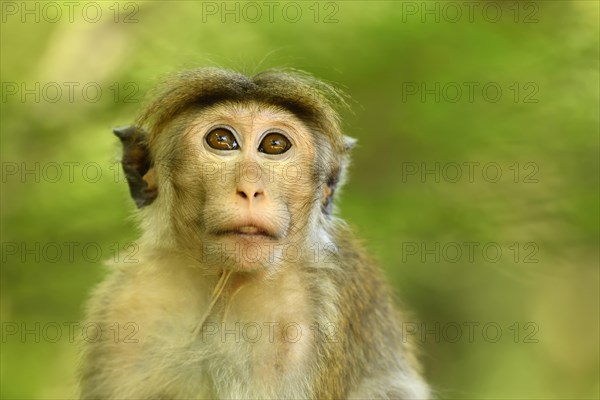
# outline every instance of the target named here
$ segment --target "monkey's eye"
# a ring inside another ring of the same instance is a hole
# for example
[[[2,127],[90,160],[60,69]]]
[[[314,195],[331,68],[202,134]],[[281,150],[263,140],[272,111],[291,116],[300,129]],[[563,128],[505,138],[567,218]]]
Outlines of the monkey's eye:
[[[289,150],[292,145],[290,141],[283,135],[279,133],[274,132],[266,135],[261,142],[258,148],[259,151],[268,154],[282,154]]]
[[[217,128],[209,132],[206,136],[206,141],[208,145],[212,148],[219,150],[235,150],[239,148],[239,146],[232,132],[226,129],[222,128]]]

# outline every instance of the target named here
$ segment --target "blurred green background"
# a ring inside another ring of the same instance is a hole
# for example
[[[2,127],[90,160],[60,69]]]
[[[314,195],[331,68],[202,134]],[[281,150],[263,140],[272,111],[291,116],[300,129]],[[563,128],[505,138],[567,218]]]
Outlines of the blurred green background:
[[[390,2],[379,1],[267,3],[169,1],[66,3],[3,2],[2,6],[1,49],[2,264],[1,269],[1,397],[6,399],[73,398],[78,349],[69,336],[68,324],[81,320],[83,300],[105,274],[101,263],[137,237],[130,215],[134,207],[123,180],[113,178],[119,149],[110,127],[130,123],[143,103],[144,94],[167,74],[192,67],[218,65],[251,73],[273,66],[295,67],[342,86],[352,98],[353,113],[344,115],[346,133],[359,139],[349,181],[338,204],[341,215],[352,224],[385,269],[419,332],[411,335],[420,345],[426,377],[441,398],[480,399],[585,399],[599,397],[599,46],[598,1],[492,2]]]

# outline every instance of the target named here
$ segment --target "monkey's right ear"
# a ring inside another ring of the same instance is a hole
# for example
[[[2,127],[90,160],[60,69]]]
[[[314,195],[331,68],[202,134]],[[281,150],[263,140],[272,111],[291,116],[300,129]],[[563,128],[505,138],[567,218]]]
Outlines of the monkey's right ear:
[[[122,165],[129,187],[130,193],[139,209],[150,204],[154,201],[158,194],[153,164],[147,144],[146,140],[147,136],[146,132],[140,128],[132,125],[113,129],[114,134],[120,139],[123,146]]]
[[[323,189],[321,209],[325,215],[331,215],[333,208],[333,202],[335,191],[343,181],[345,172],[349,162],[349,153],[356,144],[357,143],[357,139],[344,135],[343,138],[345,155],[344,153],[340,167],[333,172],[333,173],[328,179]]]

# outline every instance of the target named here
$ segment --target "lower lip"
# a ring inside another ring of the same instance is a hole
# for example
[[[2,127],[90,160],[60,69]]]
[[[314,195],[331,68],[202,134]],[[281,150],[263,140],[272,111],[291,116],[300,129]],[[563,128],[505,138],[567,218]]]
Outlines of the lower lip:
[[[271,236],[266,234],[260,233],[251,233],[233,232],[229,232],[224,234],[220,236],[228,237],[244,239],[257,240],[272,240],[275,239]]]

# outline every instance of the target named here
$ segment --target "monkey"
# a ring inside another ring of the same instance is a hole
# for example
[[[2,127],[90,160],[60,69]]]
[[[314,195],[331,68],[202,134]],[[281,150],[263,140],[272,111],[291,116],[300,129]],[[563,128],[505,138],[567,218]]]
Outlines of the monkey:
[[[346,96],[334,86],[299,70],[270,69],[251,76],[214,66],[180,72],[160,84],[131,126],[113,129],[123,146],[122,165],[131,195],[138,209],[135,214],[141,232],[134,260],[112,260],[106,279],[94,290],[87,305],[86,320],[98,329],[97,335],[84,341],[80,369],[80,397],[86,399],[425,399],[431,396],[412,346],[402,336],[403,315],[396,308],[392,291],[379,268],[334,208],[334,200],[346,178],[351,150],[357,141],[343,134],[340,111],[347,107]]]

